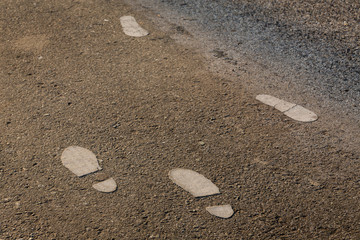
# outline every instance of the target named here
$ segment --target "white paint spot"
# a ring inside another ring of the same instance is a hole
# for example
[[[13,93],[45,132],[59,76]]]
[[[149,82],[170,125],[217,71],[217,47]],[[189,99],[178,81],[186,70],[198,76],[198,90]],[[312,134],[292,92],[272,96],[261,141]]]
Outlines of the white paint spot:
[[[63,165],[76,175],[80,177],[97,171],[101,170],[101,168],[98,163],[96,156],[89,150],[78,146],[70,146],[64,150],[61,156],[61,160]]]
[[[287,116],[297,121],[306,122],[311,122],[317,120],[317,115],[313,112],[299,105],[285,101],[269,95],[257,95],[256,98],[258,100],[265,104],[269,105],[282,112]]]
[[[281,100],[275,97],[268,95],[257,95],[256,98],[258,100],[265,104],[270,106],[275,107],[275,105],[279,104]]]
[[[216,206],[206,207],[206,210],[211,214],[218,217],[223,218],[229,218],[235,213],[230,205],[218,205],[220,206]]]
[[[311,122],[317,120],[317,115],[313,112],[301,106],[297,105],[296,106],[292,108],[285,112],[283,113],[287,116],[295,120],[303,122]]]
[[[277,104],[275,105],[275,109],[279,110],[279,111],[283,112],[287,111],[295,106],[296,106],[296,104],[288,102],[282,100]]]
[[[149,34],[149,32],[142,28],[136,21],[134,17],[130,16],[124,16],[120,18],[120,21],[123,28],[124,33],[129,36],[136,37],[141,37],[145,36]]]
[[[113,192],[117,189],[117,185],[114,179],[112,178],[111,178],[104,181],[94,184],[93,183],[93,188],[101,192],[104,192],[109,193]]]
[[[206,178],[202,175],[194,171],[187,169],[174,169],[169,172],[169,176],[172,181],[176,184],[181,187],[185,190],[189,192],[195,197],[201,197],[219,194],[219,188],[208,179]]]

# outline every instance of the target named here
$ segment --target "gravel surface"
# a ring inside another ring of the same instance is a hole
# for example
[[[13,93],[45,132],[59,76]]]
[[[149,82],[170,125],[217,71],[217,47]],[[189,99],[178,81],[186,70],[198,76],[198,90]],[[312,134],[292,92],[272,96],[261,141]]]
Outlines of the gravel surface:
[[[299,123],[255,99],[254,92],[248,91],[246,86],[211,72],[208,59],[187,46],[176,43],[175,38],[188,38],[192,34],[177,24],[170,32],[163,31],[143,13],[152,14],[149,9],[133,8],[118,0],[72,0],[54,1],[2,0],[0,4],[0,199],[0,239],[280,239],[360,239],[360,174],[359,155],[343,148],[341,136],[333,135],[324,116],[310,124]],[[198,172],[213,182],[220,190],[221,194],[204,198],[195,198],[171,181],[167,175],[173,168],[185,168]],[[103,171],[79,178],[62,165],[61,155],[65,148],[76,145],[94,152]],[[119,17],[130,14],[151,34],[142,38],[134,38],[123,34]],[[230,204],[236,213],[230,219],[221,219],[208,214],[206,206]],[[111,178],[118,184],[118,190],[110,195],[93,190],[92,184]],[[239,75],[238,80],[244,83],[256,71]],[[212,53],[223,60],[225,53],[221,49]]]
[[[172,38],[206,56],[208,60],[209,70],[218,75],[230,79],[255,95],[268,94],[300,105],[315,112],[333,132],[332,134],[342,139],[342,148],[359,152],[360,136],[360,85],[359,20],[358,3],[352,2],[341,3],[332,1],[332,4],[320,3],[312,4],[307,1],[227,1],[223,0],[209,1],[198,1],[188,0],[180,1],[138,0],[127,2],[147,16],[163,30],[172,32]]]
[[[355,0],[347,1],[261,1],[234,0],[198,1],[191,0],[177,1],[167,1],[151,0],[149,1],[138,1],[145,5],[155,4],[159,12],[165,12],[169,7],[184,18],[190,19],[212,38],[216,38],[222,49],[226,51],[233,50],[251,55],[259,61],[276,62],[286,67],[307,73],[309,79],[298,79],[300,85],[308,84],[312,88],[316,87],[318,93],[336,101],[348,101],[347,107],[354,111],[359,112],[360,92],[360,2]]]

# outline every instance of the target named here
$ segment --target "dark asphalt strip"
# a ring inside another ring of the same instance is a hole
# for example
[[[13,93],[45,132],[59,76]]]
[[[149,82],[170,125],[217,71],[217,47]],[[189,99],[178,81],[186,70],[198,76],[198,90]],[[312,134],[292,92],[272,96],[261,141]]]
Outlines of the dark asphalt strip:
[[[336,102],[356,115],[359,115],[360,89],[360,48],[359,11],[360,3],[355,1],[342,2],[333,0],[331,5],[324,1],[281,1],[281,3],[270,1],[225,0],[207,1],[184,0],[180,1],[170,0],[138,0],[140,4],[155,7],[160,12],[169,9],[177,13],[184,18],[191,18],[192,22],[202,28],[203,32],[207,32],[209,37],[218,39],[225,51],[233,51],[252,56],[257,62],[262,61],[276,63],[306,74],[308,78],[298,79],[298,84],[309,86],[309,89],[315,89],[316,94],[322,95],[326,98]]]

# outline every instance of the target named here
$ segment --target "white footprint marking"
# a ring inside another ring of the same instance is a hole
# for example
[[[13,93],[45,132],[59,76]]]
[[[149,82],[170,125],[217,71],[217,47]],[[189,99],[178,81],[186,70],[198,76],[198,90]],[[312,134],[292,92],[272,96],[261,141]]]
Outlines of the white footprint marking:
[[[219,188],[208,179],[202,175],[194,171],[187,169],[182,169],[178,168],[170,171],[169,174],[169,178],[176,184],[192,194],[195,197],[202,197],[220,194]],[[230,205],[223,205],[217,206],[207,207],[206,210],[211,214],[221,218],[230,218],[234,213]]]
[[[98,183],[93,184],[93,188],[101,192],[104,192],[109,193],[113,192],[117,189],[117,185],[114,179],[112,178],[110,178],[106,180]]]
[[[64,166],[68,168],[69,170],[75,174],[80,177],[97,171],[102,170],[98,163],[97,159],[94,153],[93,153],[89,150],[81,147],[75,146],[70,146],[64,150],[61,156],[61,160]]]
[[[94,153],[87,149],[77,146],[70,146],[65,149],[62,154],[61,157],[62,164],[72,172],[79,177],[80,177],[102,170],[98,163],[98,161]],[[92,185],[97,190],[103,192],[111,192],[116,191],[117,187],[116,183],[113,178],[109,179]]]
[[[169,176],[172,181],[176,184],[192,194],[195,197],[201,197],[219,194],[219,188],[208,179],[206,178],[202,175],[194,171],[187,169],[183,169],[177,168],[179,169],[174,169],[169,172]]]
[[[287,116],[297,121],[306,122],[311,122],[317,120],[318,116],[313,112],[299,105],[285,101],[269,95],[258,95],[257,94],[256,99],[263,103],[273,107],[278,110],[282,112]]]
[[[223,218],[229,218],[235,213],[230,205],[218,205],[220,206],[216,206],[206,207],[206,210],[211,214],[218,217]]]
[[[134,17],[130,16],[124,16],[120,18],[120,21],[123,28],[124,33],[129,36],[136,37],[141,37],[145,36],[149,34],[149,32],[142,28],[136,21]]]

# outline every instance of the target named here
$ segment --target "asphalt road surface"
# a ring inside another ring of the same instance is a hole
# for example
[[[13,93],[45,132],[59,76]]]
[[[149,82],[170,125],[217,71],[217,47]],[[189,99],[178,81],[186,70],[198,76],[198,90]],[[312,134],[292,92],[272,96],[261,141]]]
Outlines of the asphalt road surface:
[[[180,25],[188,25],[194,35],[215,40],[223,52],[234,52],[232,58],[241,58],[245,54],[257,61],[281,71],[288,78],[292,71],[300,72],[305,75],[294,80],[300,85],[308,85],[308,91],[314,90],[325,98],[343,103],[343,106],[359,113],[360,88],[360,2],[355,0],[347,1],[314,1],[310,0],[298,1],[260,1],[237,0],[196,1],[192,0],[174,1],[162,1],[156,0],[144,1],[138,0],[137,2],[149,7],[171,20],[176,21]]]
[[[332,15],[315,11],[306,23],[301,22],[303,14],[293,14],[301,5],[286,5],[285,1],[266,4],[259,2],[201,1],[147,1],[126,3],[119,0],[72,0],[54,1],[2,0],[0,7],[0,239],[360,239],[360,174],[357,115],[358,86],[356,81],[359,51],[356,45],[350,48],[358,39],[358,16],[343,6],[339,15],[355,16],[334,22],[338,33],[329,35],[329,40],[315,40],[317,31],[302,36],[304,29],[319,26],[313,21],[314,16],[325,16],[319,27],[323,30]],[[197,199],[172,182],[167,173],[175,168],[189,169],[204,175],[218,187],[221,194]],[[61,163],[61,154],[69,146],[80,146],[94,153],[102,170],[79,178]],[[312,123],[297,122],[271,107],[256,100],[256,94],[269,94],[303,106],[315,112],[320,118]],[[119,17],[132,15],[149,34],[141,38],[125,35]],[[229,219],[217,218],[206,211],[207,206],[230,204],[236,213]],[[98,192],[91,185],[113,177],[118,187],[114,193]],[[324,67],[319,66],[321,58],[326,63]],[[304,15],[314,8],[304,8]]]

